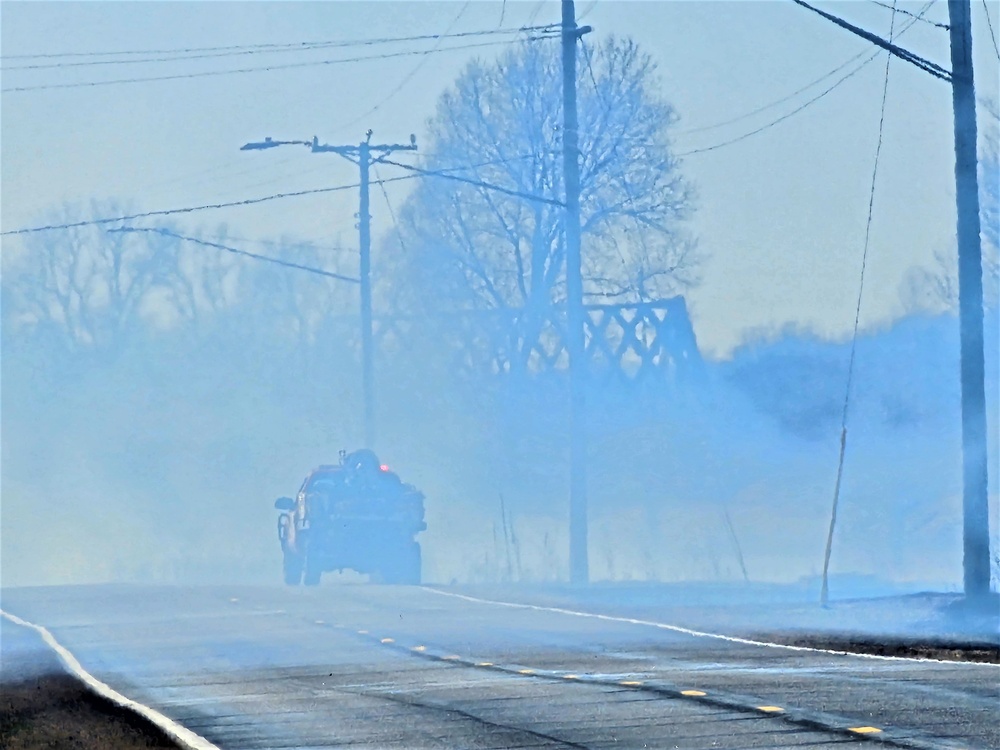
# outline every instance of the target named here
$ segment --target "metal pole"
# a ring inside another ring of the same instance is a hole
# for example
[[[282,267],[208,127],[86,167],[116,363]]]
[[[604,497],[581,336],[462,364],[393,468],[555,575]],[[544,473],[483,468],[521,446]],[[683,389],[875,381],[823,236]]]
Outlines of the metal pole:
[[[570,540],[570,582],[584,585],[589,579],[586,482],[586,430],[582,384],[584,344],[584,316],[581,265],[579,196],[580,192],[576,78],[576,46],[578,34],[573,0],[562,0],[563,134],[565,197],[566,282],[567,286],[567,323],[566,340],[569,359],[570,407]]]
[[[984,352],[982,263],[978,185],[977,131],[972,57],[971,4],[968,0],[949,0],[950,32],[953,93],[957,219],[961,372],[963,479],[963,566],[965,595],[970,598],[981,598],[988,594],[990,582],[990,546],[988,520],[988,463]]]
[[[373,449],[375,437],[373,341],[372,324],[371,271],[371,252],[369,198],[369,171],[371,159],[370,146],[364,141],[359,148],[360,184],[359,231],[360,245],[360,279],[363,395],[364,405],[364,438],[365,446]]]

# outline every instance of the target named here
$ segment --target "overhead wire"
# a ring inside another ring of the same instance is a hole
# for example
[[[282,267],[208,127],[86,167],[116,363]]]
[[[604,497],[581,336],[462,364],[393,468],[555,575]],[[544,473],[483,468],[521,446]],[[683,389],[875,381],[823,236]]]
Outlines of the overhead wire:
[[[949,30],[950,25],[934,21],[913,13],[904,9],[892,6],[879,0],[869,0],[875,5],[891,10],[895,13],[915,18],[925,23],[942,29]]]
[[[545,4],[545,0],[538,0],[528,19],[527,25],[532,25],[542,9]],[[550,24],[549,27],[555,27],[557,28],[561,26],[561,24]]]
[[[406,254],[407,248],[402,236],[397,219],[396,215],[385,187],[381,180],[377,165],[375,165],[374,169],[378,183],[380,189],[393,225],[397,239],[400,245],[401,250]]]
[[[875,52],[862,64],[839,79],[831,86],[793,110],[755,129],[738,136],[710,146],[694,149],[679,153],[677,157],[682,157],[709,152],[737,143],[767,130],[799,113],[820,100],[861,71],[863,67],[876,58],[881,53]]]
[[[678,153],[677,157],[682,157],[709,152],[737,143],[767,130],[796,115],[822,99],[854,76],[885,51],[879,49],[872,53],[860,64],[836,81],[830,86],[791,111],[759,127],[740,135],[709,146]],[[917,22],[917,16],[905,24],[896,35],[890,38],[898,38]],[[918,16],[926,13],[933,4],[934,0],[930,1],[924,7]],[[853,57],[849,62],[853,62],[866,53]],[[830,73],[844,69],[843,64]],[[823,80],[831,74],[827,74],[817,80]],[[796,93],[812,87],[813,83]],[[733,120],[744,119],[744,115]],[[784,98],[784,100],[791,98],[794,94]],[[770,104],[758,110],[769,108]]]
[[[152,233],[193,243],[221,250],[253,259],[342,281],[360,284],[360,279],[314,267],[264,255],[222,244],[180,234],[164,228],[148,227],[120,227],[106,230],[115,233]]]
[[[749,118],[773,108],[790,100],[810,89],[839,72],[853,63],[869,54],[869,50],[863,50],[821,76],[787,95],[732,118],[708,125],[676,130],[676,134],[690,134],[717,129]],[[929,0],[917,15],[911,14],[918,21],[930,8],[936,0]],[[917,21],[912,21],[901,29],[895,38],[901,37]],[[873,60],[875,56],[871,56],[861,65],[866,65]]]
[[[809,4],[803,0],[791,0],[796,4],[813,12],[836,25],[889,51],[893,54],[938,78],[947,81],[951,81],[951,73],[944,68],[907,50],[894,45],[861,28],[855,26],[838,17]]]
[[[871,180],[859,285],[852,335],[850,353],[841,420],[840,446],[837,472],[828,537],[825,548],[821,598],[822,604],[826,605],[828,597],[828,573],[838,509],[846,448],[848,414],[855,366],[857,344],[866,270],[869,251],[877,177],[883,143],[884,128],[890,67],[893,55],[889,54],[886,60],[878,130],[878,135]],[[896,16],[895,11],[891,18],[890,37],[895,24]]]
[[[600,0],[592,0],[589,6],[578,16],[577,20],[578,22],[582,21],[591,14],[598,4]]]
[[[816,79],[787,95],[739,115],[708,125],[675,130],[675,134],[690,134],[714,130],[747,119],[784,103],[807,91],[852,64],[866,55],[870,54],[868,50],[864,50]]]
[[[227,239],[235,241],[276,248],[285,248],[291,246],[307,246],[312,249],[318,250],[330,253],[352,253],[356,251],[339,245],[332,245],[318,244],[309,240],[274,240],[251,238],[240,236],[226,234]]]
[[[986,0],[982,0],[991,39],[996,56],[1000,61],[1000,48],[998,48],[998,43],[993,27],[988,7]]]
[[[60,59],[70,57],[105,57],[129,55],[197,55],[204,53],[251,54],[291,51],[309,51],[315,49],[364,46],[478,36],[522,33],[526,31],[545,31],[555,28],[557,23],[539,26],[524,26],[516,28],[497,28],[453,33],[449,30],[440,34],[426,34],[397,37],[381,37],[357,40],[325,40],[284,43],[266,43],[223,46],[93,52],[76,52],[0,55],[0,61],[19,59]],[[146,60],[124,60],[120,61],[97,61],[83,64],[98,65],[112,63],[129,63],[146,62]],[[199,59],[195,57],[178,57],[178,59]]]
[[[281,199],[336,192],[359,188],[360,183],[320,188],[271,194],[266,196],[180,208],[154,210],[113,217],[107,217],[44,225],[18,229],[0,231],[0,236],[11,236],[31,234],[48,231],[66,230],[88,226],[97,226],[154,217],[186,214],[218,209],[248,206]],[[404,176],[396,178],[388,178],[394,181],[408,178]]]
[[[1,231],[0,236],[14,236],[71,229],[89,226],[98,226],[161,216],[178,215],[228,208],[250,206],[272,201],[305,196],[331,193],[360,188],[360,183],[348,184],[319,188],[277,193],[265,196],[179,208],[154,210],[113,217],[107,217]],[[386,178],[376,181],[380,183],[390,183],[413,179],[420,176],[454,177],[451,173],[472,170],[517,159],[530,158],[530,155],[499,160],[493,160],[475,164],[440,168],[433,170],[425,170],[386,160],[381,161],[410,170],[412,174]],[[474,184],[479,184],[474,181],[462,180]]]
[[[0,92],[10,93],[57,89],[68,89],[189,79],[261,72],[267,72],[300,68],[326,66],[431,54],[431,50],[407,50],[396,52],[312,61],[266,65],[241,68],[183,73],[155,76],[139,77],[92,81],[38,84],[32,85],[3,87]],[[506,44],[506,41],[489,41],[438,48],[434,52],[441,53],[491,47]]]
[[[426,170],[415,166],[393,161],[388,159],[381,159],[381,163],[390,164],[406,170],[414,172],[420,175],[437,177],[479,187],[534,202],[544,203],[564,207],[565,203],[556,199],[507,188],[483,181],[466,178],[456,175],[435,170]],[[517,157],[521,158],[532,158],[530,157]]]
[[[392,90],[367,111],[351,120],[337,125],[336,129],[346,128],[368,117],[374,113],[397,94],[420,70],[429,58],[429,54],[437,51],[441,42],[458,22],[471,4],[471,0],[466,0],[443,34],[438,39],[434,47],[428,51],[428,55],[422,56],[417,63],[399,82]]]

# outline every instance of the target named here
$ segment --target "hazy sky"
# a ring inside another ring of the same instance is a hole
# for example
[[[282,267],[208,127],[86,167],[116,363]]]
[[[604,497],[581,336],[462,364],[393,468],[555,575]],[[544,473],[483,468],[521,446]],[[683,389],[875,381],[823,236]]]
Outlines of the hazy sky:
[[[328,40],[339,41],[470,31],[559,21],[558,2],[390,2],[10,3],[2,4],[2,221],[4,230],[39,224],[60,204],[114,198],[137,210],[183,207],[356,182],[356,168],[334,155],[311,155],[304,147],[240,153],[239,145],[268,136],[356,144],[371,127],[378,141],[405,141],[412,131],[420,142],[438,96],[471,57],[493,58],[503,46],[441,52],[440,48],[478,43],[480,38],[443,41],[435,54],[135,83],[21,91],[9,90],[37,85],[179,75],[431,49],[432,42],[97,66],[66,66],[89,58],[22,58],[18,55],[193,48]],[[725,147],[684,157],[683,170],[698,188],[699,206],[692,227],[710,260],[689,299],[700,344],[709,352],[725,353],[749,330],[793,321],[837,337],[849,331],[853,318],[885,66],[882,55],[824,98],[767,130]],[[664,95],[681,114],[674,145],[681,154],[739,137],[793,111],[850,71],[851,67],[773,108],[718,128],[703,129],[781,99],[868,49],[870,45],[790,2],[625,2],[581,0],[577,16],[595,28],[590,40],[609,34],[634,36],[659,63]],[[874,326],[901,314],[898,286],[911,265],[930,265],[935,250],[953,248],[954,200],[950,86],[897,59],[892,64],[862,324]],[[205,231],[224,221],[247,249],[261,250],[253,241],[288,234],[356,249],[356,190],[175,217],[188,231]],[[974,46],[980,95],[997,98],[998,66],[983,2],[973,2]],[[923,56],[949,68],[947,31],[918,22],[898,41]],[[888,34],[891,12],[873,2],[816,3],[878,34]],[[372,210],[377,234],[389,227],[389,212],[379,191],[372,191]],[[389,200],[398,208],[412,183],[387,185]],[[947,22],[947,4],[937,0],[926,18]],[[993,28],[1000,32],[1000,2],[988,1]],[[916,13],[925,4],[906,2],[898,7]],[[55,64],[61,67],[15,70],[18,66]],[[4,252],[16,251],[17,243],[4,238]],[[382,178],[401,174],[383,166]]]

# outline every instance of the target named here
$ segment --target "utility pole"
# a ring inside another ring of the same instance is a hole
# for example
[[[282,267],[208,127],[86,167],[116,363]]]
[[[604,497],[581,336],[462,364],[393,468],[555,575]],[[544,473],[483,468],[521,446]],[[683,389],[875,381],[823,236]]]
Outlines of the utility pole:
[[[982,262],[978,181],[977,129],[972,55],[971,0],[948,0],[949,9],[953,96],[958,255],[963,467],[963,562],[964,588],[967,598],[980,599],[988,595],[990,583],[990,548],[988,514],[988,461],[985,387]]]
[[[980,212],[978,185],[977,131],[971,33],[971,0],[948,0],[951,73],[937,65],[801,0],[793,1],[933,75],[951,83],[953,102],[959,284],[960,360],[963,481],[963,579],[965,596],[971,600],[983,600],[990,592],[990,553],[988,497],[988,457],[985,382],[984,322]]]
[[[569,480],[570,530],[569,535],[570,581],[574,584],[586,584],[589,578],[586,479],[586,458],[587,442],[583,379],[585,337],[580,244],[580,189],[576,79],[576,43],[581,33],[576,24],[574,0],[561,0],[562,18],[563,125],[563,147],[565,198],[564,218],[566,249],[567,317],[566,341],[569,360],[570,420],[570,475]]]
[[[415,151],[417,147],[415,135],[410,135],[410,144],[371,144],[372,131],[368,129],[365,140],[358,145],[340,146],[320,144],[315,136],[311,141],[277,141],[267,138],[262,142],[245,144],[240,150],[259,150],[284,145],[304,145],[309,147],[312,153],[335,153],[358,165],[360,170],[360,194],[358,220],[360,255],[360,307],[361,329],[364,443],[366,447],[373,448],[375,440],[375,405],[373,337],[372,322],[370,207],[369,190],[371,165],[383,161],[396,151]]]

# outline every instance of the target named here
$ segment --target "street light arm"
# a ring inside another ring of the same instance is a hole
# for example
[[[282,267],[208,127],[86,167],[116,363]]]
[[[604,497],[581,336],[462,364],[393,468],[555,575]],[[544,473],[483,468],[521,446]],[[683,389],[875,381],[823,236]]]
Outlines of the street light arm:
[[[270,137],[265,137],[264,141],[260,142],[253,142],[247,143],[240,147],[240,151],[258,150],[262,150],[285,145],[302,145],[309,146],[313,143],[309,141],[300,141],[296,140],[286,141],[278,141],[274,140]]]

